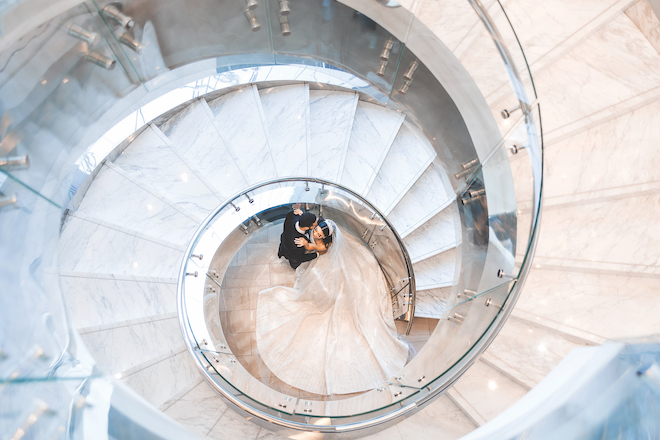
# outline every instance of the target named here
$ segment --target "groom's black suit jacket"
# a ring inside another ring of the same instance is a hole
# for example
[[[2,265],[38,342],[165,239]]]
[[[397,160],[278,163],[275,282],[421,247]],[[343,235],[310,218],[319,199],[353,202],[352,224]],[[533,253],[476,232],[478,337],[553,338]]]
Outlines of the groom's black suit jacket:
[[[300,216],[295,215],[292,211],[287,214],[285,219],[283,231],[281,235],[280,245],[278,255],[280,257],[284,257],[295,265],[303,262],[311,260],[317,257],[316,253],[305,254],[305,247],[299,247],[294,243],[295,238],[302,237],[308,240],[308,238],[303,234],[299,233],[295,226],[297,221],[298,223]]]

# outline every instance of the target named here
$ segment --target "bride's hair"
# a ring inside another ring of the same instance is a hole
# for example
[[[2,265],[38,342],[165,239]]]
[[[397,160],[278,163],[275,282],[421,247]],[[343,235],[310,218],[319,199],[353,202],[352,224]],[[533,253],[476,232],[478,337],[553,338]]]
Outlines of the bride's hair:
[[[333,241],[334,223],[328,223],[333,221],[326,221],[323,217],[319,217],[318,227],[320,227],[324,235],[323,242],[327,247]]]

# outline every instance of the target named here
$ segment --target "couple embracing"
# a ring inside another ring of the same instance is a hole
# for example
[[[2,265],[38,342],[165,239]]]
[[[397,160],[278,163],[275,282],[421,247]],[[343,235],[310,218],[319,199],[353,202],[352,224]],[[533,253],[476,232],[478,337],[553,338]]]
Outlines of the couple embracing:
[[[296,209],[288,214],[285,221],[278,256],[287,258],[292,268],[296,269],[296,281],[293,287],[277,286],[261,291],[258,296],[256,335],[258,352],[267,367],[283,382],[298,389],[320,395],[345,394],[371,390],[384,385],[404,367],[409,357],[409,345],[397,337],[389,291],[383,274],[373,254],[359,239],[345,233],[331,220],[317,219],[315,215]]]
[[[285,257],[293,269],[296,269],[301,263],[313,260],[319,255],[326,253],[333,240],[333,235],[336,225],[331,220],[327,221],[321,217],[317,218],[313,213],[307,212],[303,213],[301,209],[295,209],[286,216],[278,253],[279,258]]]

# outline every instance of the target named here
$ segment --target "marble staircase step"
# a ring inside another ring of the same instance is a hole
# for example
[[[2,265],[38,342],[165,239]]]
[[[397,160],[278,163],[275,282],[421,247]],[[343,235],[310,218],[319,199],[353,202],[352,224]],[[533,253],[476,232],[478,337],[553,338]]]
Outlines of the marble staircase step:
[[[368,194],[367,199],[387,215],[425,171],[436,156],[435,152],[424,136],[418,129],[407,122],[404,122],[395,139],[377,174]]]
[[[417,291],[451,286],[453,283],[455,267],[455,249],[453,248],[446,251],[421,261],[413,265],[415,276]]]
[[[243,418],[227,406],[217,393],[207,382],[201,379],[192,383],[190,387],[179,395],[162,405],[160,409],[168,416],[172,418],[197,435],[203,438],[218,439],[285,439]]]
[[[163,141],[167,142],[171,148],[195,173],[220,199],[224,199],[234,194],[247,186],[247,181],[232,152],[228,147],[213,122],[213,115],[205,99],[199,99],[156,127],[151,126],[155,132],[162,135]]]
[[[504,375],[481,360],[477,360],[461,377],[451,388],[451,392],[455,397],[453,401],[463,408],[464,413],[471,415],[471,419],[481,425],[493,419],[525,395],[528,389]]]
[[[182,245],[186,244],[202,220],[151,187],[141,185],[119,167],[111,163],[106,163],[99,172],[89,188],[79,207],[77,212],[141,233],[147,234],[159,239]]]
[[[450,285],[446,287],[442,287],[423,290],[417,290],[415,301],[415,310],[414,315],[416,320],[418,317],[440,319],[447,307],[452,288]]]
[[[431,257],[454,247],[457,245],[455,220],[458,220],[458,210],[456,204],[451,204],[403,239],[403,241],[409,253],[412,262],[415,263]]]
[[[362,195],[366,195],[371,187],[381,166],[387,155],[405,118],[404,114],[398,113],[376,104],[359,101],[357,107],[348,148],[340,181],[339,182]]]
[[[393,426],[375,434],[362,438],[362,440],[416,440],[423,439],[446,440],[455,440],[460,438],[477,428],[478,424],[472,421],[465,411],[450,398],[450,393],[445,393],[413,415]]]
[[[329,90],[310,90],[309,95],[310,120],[309,124],[310,138],[308,153],[309,175],[319,178],[335,182],[339,181],[348,149],[354,119],[358,103],[359,95],[355,93]]]
[[[59,255],[60,269],[66,271],[101,273],[147,277],[171,278],[177,276],[180,263],[185,251],[184,247],[93,218],[74,211],[66,216],[60,238],[59,247]]]
[[[186,388],[193,382],[199,379],[200,374],[185,346],[181,345],[172,350],[161,354],[135,366],[115,374],[115,376],[139,394],[155,407],[159,407],[169,399]]]
[[[309,138],[309,84],[304,84],[291,85],[272,87],[259,90],[264,117],[265,126],[272,156],[279,177],[298,176],[309,176],[308,154]]]
[[[219,197],[198,177],[196,172],[180,158],[170,146],[170,142],[160,136],[155,126],[151,125],[144,130],[113,163],[130,175],[132,180],[142,186],[148,185],[167,197],[177,205],[203,219],[224,200]]]
[[[422,174],[405,195],[397,204],[388,216],[403,239],[451,204],[455,198],[453,192],[447,192],[448,185],[445,181],[443,166],[437,157]]]
[[[509,319],[493,342],[482,356],[483,361],[518,383],[531,389],[550,373],[568,354],[573,349],[587,346],[587,344],[574,341],[557,332],[517,320]]]
[[[116,374],[121,373],[176,349],[184,344],[176,312],[170,314],[147,317],[138,320],[113,323],[111,326],[91,327],[78,329],[79,334],[101,369],[107,374]]]
[[[60,271],[60,279],[62,290],[68,310],[76,328],[100,328],[113,327],[118,322],[140,322],[147,317],[176,313],[176,278],[155,278],[102,273]]]
[[[264,122],[265,118],[258,91],[256,86],[247,86],[219,97],[207,103],[213,116],[213,121],[225,144],[234,158],[238,167],[242,172],[248,184],[252,184],[277,177],[273,154],[269,142]]]

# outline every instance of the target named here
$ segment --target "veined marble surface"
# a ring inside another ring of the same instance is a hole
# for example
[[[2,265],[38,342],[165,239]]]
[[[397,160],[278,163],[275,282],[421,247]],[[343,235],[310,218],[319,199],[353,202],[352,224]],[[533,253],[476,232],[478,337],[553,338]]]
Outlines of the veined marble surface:
[[[552,321],[585,331],[607,339],[633,338],[657,334],[660,324],[660,304],[657,300],[657,279],[614,275],[580,273],[556,270],[546,270],[533,268],[526,282],[525,292],[518,301],[516,308],[534,315],[543,317]]]
[[[108,166],[104,165],[102,170],[97,175],[78,208],[80,212],[131,230],[151,235],[156,238],[179,244],[185,244],[199,225],[197,219],[188,217],[173,207]]]
[[[427,222],[406,237],[403,241],[409,253],[411,259],[414,263],[434,255],[451,247],[455,247],[457,242],[456,237],[456,229],[454,220],[458,214],[456,203],[450,205],[438,214],[433,217]]]
[[[644,265],[652,272],[656,272],[660,264],[660,258],[656,250],[660,248],[660,194],[654,194],[555,208],[544,212],[536,255],[548,258],[557,258],[639,265]]]
[[[525,395],[527,390],[520,385],[478,359],[454,385],[452,390],[456,392],[472,406],[482,418],[487,421],[491,420]]]
[[[133,141],[130,146],[113,162],[132,176],[154,188],[184,209],[193,213],[198,217],[203,219],[216,207],[222,202],[197,176],[154,130],[151,125]]]
[[[236,160],[213,124],[213,116],[206,102],[202,99],[193,103],[175,115],[160,126],[160,130],[170,140],[172,149],[188,163],[194,166],[223,198],[228,197],[248,185],[242,172],[236,164]]]
[[[537,385],[572,349],[586,346],[570,340],[560,334],[510,318],[504,326],[493,343],[487,348],[486,355],[493,358],[507,366],[517,374],[531,382]]]
[[[452,289],[451,287],[444,287],[440,288],[423,290],[418,290],[416,293],[415,306],[415,318],[419,317],[440,319],[447,307],[448,300]]]
[[[170,397],[174,395],[199,377],[198,370],[188,352],[183,348],[175,354],[169,356],[134,372],[130,372],[127,376],[120,378],[123,382],[134,390],[154,406],[158,407]]]
[[[453,440],[460,438],[477,428],[477,427],[465,414],[447,395],[442,395],[419,412],[392,427],[373,435],[361,438],[364,440],[416,440],[420,439]]]
[[[308,176],[308,170],[309,116],[309,86],[305,84],[280,86],[259,90],[259,94],[265,118],[265,124],[271,151],[279,177],[290,176]]]
[[[122,230],[114,229],[100,223],[69,216],[60,237],[59,256],[60,266],[62,270],[108,274],[118,274],[172,278],[177,278],[180,261],[183,255],[183,249],[168,246]]]
[[[102,370],[108,373],[114,374],[125,371],[162,354],[175,349],[183,344],[178,318],[176,316],[163,319],[159,319],[155,316],[153,321],[144,323],[85,333],[80,335]]]
[[[399,233],[404,237],[412,232],[446,207],[455,198],[453,193],[447,194],[443,180],[442,174],[444,171],[440,160],[437,157],[432,164],[428,167],[407,193],[396,206],[388,216],[393,223]]]
[[[417,180],[433,160],[436,155],[432,147],[422,133],[405,121],[395,139],[377,174],[367,197],[369,201],[386,214],[390,212],[407,191]]]
[[[398,132],[405,117],[403,114],[392,111],[380,105],[359,101],[354,120],[343,172],[340,182],[344,185],[363,195],[367,193]]]
[[[106,278],[99,278],[96,274],[70,273],[61,275],[60,280],[67,307],[77,328],[90,327],[149,316],[176,313],[176,279],[169,282],[150,282],[131,280],[132,277],[117,277],[109,274]]]
[[[549,133],[579,119],[586,126],[590,121],[589,117],[602,109],[625,101],[657,87],[660,82],[660,55],[625,13],[620,15],[591,36],[557,62],[535,76],[537,88],[540,96],[544,96],[546,103],[543,108],[544,132]]]
[[[417,290],[423,290],[441,287],[451,286],[454,280],[455,262],[456,257],[454,248],[414,264],[414,268]]]
[[[347,150],[358,101],[358,94],[338,91],[322,90],[310,90],[309,104],[310,110],[310,140],[308,161],[310,175],[332,181],[338,181]]]
[[[660,112],[660,100],[638,109],[549,146],[544,150],[544,203],[552,203],[568,195],[575,195],[586,201],[608,188],[625,195],[627,186],[657,181],[660,167],[660,158],[657,154],[657,147],[660,143],[660,124],[652,123]],[[513,162],[517,187],[521,168],[524,172],[529,168],[528,162],[522,157]]]
[[[538,60],[558,46],[581,28],[604,12],[611,6],[615,4],[618,0],[588,0],[577,2],[566,0],[551,0],[541,3],[523,0],[511,0],[505,4],[505,8],[515,30],[520,39],[529,63],[533,65]],[[516,66],[521,70],[525,66]]]
[[[230,151],[248,183],[252,184],[277,177],[273,156],[269,144],[267,134],[264,128],[264,117],[258,91],[255,86],[248,86],[224,95],[208,103],[214,118],[214,123]]]
[[[174,403],[164,410],[165,414],[183,425],[195,434],[204,437],[217,423],[220,418],[227,410],[231,411],[219,396],[217,392],[205,381],[201,381],[200,383]],[[251,422],[244,421],[246,424]]]
[[[658,52],[660,53],[660,20],[656,15],[648,1],[638,1],[625,10],[626,14],[640,30]]]

